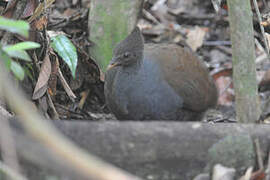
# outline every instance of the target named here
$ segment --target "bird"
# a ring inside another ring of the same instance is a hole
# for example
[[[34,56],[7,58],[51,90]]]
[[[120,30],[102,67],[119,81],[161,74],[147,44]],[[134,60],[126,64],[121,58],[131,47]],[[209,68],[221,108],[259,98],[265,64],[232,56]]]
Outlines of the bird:
[[[135,27],[133,31],[123,40],[116,45],[113,51],[113,56],[107,68],[105,75],[104,91],[106,103],[110,110],[118,120],[164,120],[187,121],[198,121],[202,119],[203,115],[207,109],[215,107],[217,103],[218,93],[215,83],[203,61],[196,56],[192,51],[187,48],[171,43],[162,43],[158,44],[150,43],[144,43],[144,39],[139,27]]]

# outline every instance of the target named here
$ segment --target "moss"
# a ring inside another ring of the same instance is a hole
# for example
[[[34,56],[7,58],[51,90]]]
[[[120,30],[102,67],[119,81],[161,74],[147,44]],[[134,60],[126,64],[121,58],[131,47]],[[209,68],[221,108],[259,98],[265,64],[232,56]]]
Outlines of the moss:
[[[232,167],[238,170],[238,173],[243,173],[245,169],[251,166],[255,166],[255,157],[253,143],[251,137],[248,135],[244,135],[236,136],[232,135],[226,137],[222,139],[216,143],[209,149],[208,154],[208,170],[214,166],[216,164],[221,164],[228,167]]]
[[[108,64],[112,57],[112,53],[113,49],[117,43],[125,38],[128,34],[128,24],[129,18],[126,13],[129,8],[129,1],[119,0],[115,0],[118,2],[112,3],[108,10],[102,4],[98,4],[93,13],[98,16],[98,22],[95,22],[95,24],[91,24],[91,39],[95,44],[90,51],[92,56],[96,59],[98,64],[102,70],[104,72]]]

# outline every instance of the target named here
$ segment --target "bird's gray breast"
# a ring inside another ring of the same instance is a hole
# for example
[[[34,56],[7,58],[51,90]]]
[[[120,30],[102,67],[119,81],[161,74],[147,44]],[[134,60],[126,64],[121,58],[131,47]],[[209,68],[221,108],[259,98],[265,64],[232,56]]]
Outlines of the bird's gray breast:
[[[183,101],[181,97],[177,95],[167,82],[163,79],[161,70],[157,63],[146,54],[140,68],[134,71],[130,71],[124,68],[118,72],[115,76],[115,80],[113,85],[115,90],[113,93],[115,100],[114,104],[119,106],[123,114],[122,118],[123,117],[140,120],[141,119],[174,119],[178,117],[170,117],[170,115],[175,115],[177,110],[178,110],[183,106]]]

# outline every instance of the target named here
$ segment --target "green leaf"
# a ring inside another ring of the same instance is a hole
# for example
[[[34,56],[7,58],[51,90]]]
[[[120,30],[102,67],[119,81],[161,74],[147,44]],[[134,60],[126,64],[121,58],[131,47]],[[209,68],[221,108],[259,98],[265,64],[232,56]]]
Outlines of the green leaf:
[[[12,59],[8,56],[6,52],[4,52],[0,44],[0,60],[3,60],[5,65],[8,70],[10,70],[11,63]]]
[[[28,31],[30,28],[29,24],[27,22],[19,20],[18,21],[5,18],[1,16],[0,17],[0,29],[6,30],[9,31],[13,33],[17,33],[25,37],[28,37]]]
[[[25,41],[27,42],[20,42],[13,45],[8,45],[4,47],[4,50],[7,51],[12,50],[10,51],[22,50],[26,50],[30,49],[39,48],[40,46],[40,44],[33,42],[27,41],[29,42]]]
[[[24,71],[20,64],[16,63],[18,62],[12,61],[11,62],[11,68],[10,66],[12,73],[13,71],[13,73],[19,80],[23,80],[24,78]]]
[[[29,55],[28,55],[26,51],[22,50],[9,50],[5,49],[5,46],[3,49],[10,57],[17,58],[27,61],[31,61],[31,59]]]
[[[62,35],[59,35],[52,38],[52,43],[51,43],[53,48],[64,61],[66,62],[72,73],[73,78],[75,78],[75,75],[77,63],[77,58],[78,60],[76,49],[74,45],[72,43],[66,36]]]

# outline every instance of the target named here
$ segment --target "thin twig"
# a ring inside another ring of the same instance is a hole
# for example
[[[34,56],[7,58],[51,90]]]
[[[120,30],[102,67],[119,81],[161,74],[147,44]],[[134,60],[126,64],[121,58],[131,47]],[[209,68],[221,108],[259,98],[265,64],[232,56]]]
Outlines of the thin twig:
[[[75,101],[76,97],[76,96],[71,89],[65,79],[59,67],[58,69],[58,76],[65,91],[68,95],[68,96],[72,101],[73,102]]]
[[[58,112],[57,112],[51,97],[48,92],[48,90],[46,93],[47,95],[49,107],[52,109],[53,113],[53,119],[55,120],[59,120],[60,119],[59,116]]]
[[[260,171],[261,170],[265,169],[264,168],[263,163],[261,150],[259,140],[257,137],[254,141],[255,143],[256,151],[257,159]]]
[[[258,7],[257,2],[256,0],[253,0],[253,2],[255,9],[259,22],[261,32],[263,37],[264,43],[266,50],[267,56],[268,54],[268,58],[270,61],[269,50],[269,46],[267,42],[267,40],[265,34],[264,28],[262,24],[262,20],[260,12]]]
[[[228,46],[231,46],[231,42],[229,41],[204,41],[203,44],[205,46],[226,46],[224,45]]]

